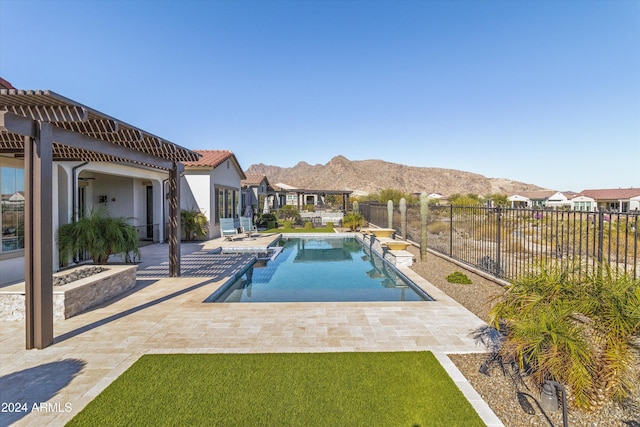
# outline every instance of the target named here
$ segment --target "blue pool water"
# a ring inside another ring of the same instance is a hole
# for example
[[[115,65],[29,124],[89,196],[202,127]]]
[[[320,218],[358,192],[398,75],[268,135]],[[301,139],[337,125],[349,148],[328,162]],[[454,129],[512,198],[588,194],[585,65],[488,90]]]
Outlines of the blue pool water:
[[[403,276],[390,264],[375,253],[366,248],[356,238],[332,237],[281,238],[270,259],[259,258],[240,278],[212,294],[205,302],[313,302],[356,301],[419,301],[432,300],[429,296]]]

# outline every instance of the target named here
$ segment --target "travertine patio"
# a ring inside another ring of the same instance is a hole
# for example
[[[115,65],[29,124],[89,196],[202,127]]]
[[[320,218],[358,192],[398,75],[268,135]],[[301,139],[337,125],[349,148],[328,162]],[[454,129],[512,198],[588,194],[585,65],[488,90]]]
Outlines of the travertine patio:
[[[220,274],[211,277],[153,277],[148,268],[167,260],[167,244],[143,248],[143,263],[139,267],[139,283],[133,291],[121,298],[69,319],[55,322],[55,344],[43,350],[25,350],[25,322],[2,322],[0,333],[0,393],[2,402],[26,402],[30,413],[0,413],[0,425],[63,425],[144,353],[346,352],[357,351],[433,351],[489,426],[503,425],[445,355],[451,353],[484,351],[469,334],[485,323],[409,269],[402,270],[435,298],[435,302],[265,303],[205,304],[201,302],[228,279]],[[197,259],[198,254],[229,243],[219,239],[199,244],[183,244],[183,258]],[[266,246],[275,236],[233,242],[240,246]],[[48,402],[40,412],[32,411],[33,407]]]

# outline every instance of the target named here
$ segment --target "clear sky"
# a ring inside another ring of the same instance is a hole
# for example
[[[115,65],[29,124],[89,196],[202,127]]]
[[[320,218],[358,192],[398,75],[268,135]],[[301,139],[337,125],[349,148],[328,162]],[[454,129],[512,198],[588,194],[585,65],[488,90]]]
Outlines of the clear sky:
[[[415,166],[450,168],[479,173],[488,177],[512,179],[559,190],[640,186],[640,1],[521,1],[149,1],[58,1],[0,0],[0,75],[19,89],[48,89],[180,145],[194,149],[232,149],[244,169],[257,162],[289,168],[300,161],[324,164],[338,154],[353,160],[378,159]]]

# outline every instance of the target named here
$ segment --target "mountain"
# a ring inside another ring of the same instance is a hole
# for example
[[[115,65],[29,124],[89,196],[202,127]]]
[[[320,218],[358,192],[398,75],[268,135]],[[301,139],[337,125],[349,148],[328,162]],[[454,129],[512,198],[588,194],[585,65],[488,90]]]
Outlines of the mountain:
[[[499,178],[488,178],[482,175],[458,170],[428,167],[415,167],[378,160],[366,160],[352,161],[339,154],[324,165],[319,164],[313,165],[303,162],[288,168],[262,164],[251,165],[244,173],[249,174],[265,174],[271,184],[283,183],[300,188],[335,190],[351,189],[363,191],[367,193],[376,193],[383,189],[389,188],[409,193],[439,193],[444,195],[473,193],[482,195],[495,193],[512,194],[516,192],[544,190],[535,185]]]

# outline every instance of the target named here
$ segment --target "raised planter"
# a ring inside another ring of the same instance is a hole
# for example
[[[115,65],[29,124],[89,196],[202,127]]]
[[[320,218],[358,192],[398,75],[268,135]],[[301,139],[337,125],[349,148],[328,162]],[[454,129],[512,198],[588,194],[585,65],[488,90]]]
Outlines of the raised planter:
[[[381,243],[381,246],[385,247],[390,250],[406,250],[411,244],[407,242],[401,241],[387,241],[389,242],[385,242]]]
[[[367,229],[362,229],[363,234],[367,235],[372,234],[376,236],[378,238],[392,238],[395,232],[395,229],[391,228],[369,228]]]
[[[137,265],[105,265],[106,271],[60,286],[53,286],[53,303],[54,319],[59,320],[66,319],[118,296],[135,287]],[[25,316],[25,284],[23,282],[0,289],[0,320],[22,320]],[[63,272],[67,274],[73,272],[73,269]]]

